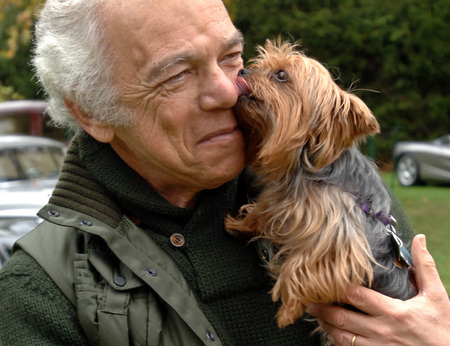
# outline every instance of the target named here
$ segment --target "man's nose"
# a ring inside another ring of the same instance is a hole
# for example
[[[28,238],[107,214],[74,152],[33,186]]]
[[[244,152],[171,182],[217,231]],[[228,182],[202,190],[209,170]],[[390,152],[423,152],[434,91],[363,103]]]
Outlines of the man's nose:
[[[204,90],[200,97],[200,107],[204,110],[212,110],[216,108],[220,108],[224,109],[233,107],[236,103],[239,95],[237,88],[235,84],[235,80],[237,77],[236,71],[233,73],[229,71],[225,71],[219,68],[214,73],[207,78],[203,87]]]

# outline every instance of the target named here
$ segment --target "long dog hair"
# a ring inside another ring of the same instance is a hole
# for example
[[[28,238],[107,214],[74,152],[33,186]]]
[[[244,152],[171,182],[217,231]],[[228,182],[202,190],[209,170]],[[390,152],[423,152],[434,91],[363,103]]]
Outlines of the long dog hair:
[[[284,327],[301,317],[309,304],[316,302],[327,303],[342,302],[348,285],[366,285],[392,297],[406,299],[415,294],[408,277],[408,271],[394,262],[392,239],[387,233],[391,200],[374,164],[357,150],[356,145],[366,137],[379,132],[379,124],[368,107],[356,96],[339,88],[325,67],[297,50],[296,44],[267,41],[265,47],[259,47],[259,56],[252,61],[249,70],[243,69],[238,86],[245,91],[238,101],[235,111],[247,141],[247,155],[250,166],[259,179],[262,190],[256,201],[241,208],[240,215],[226,219],[226,228],[231,234],[270,238],[277,252],[269,266],[276,280],[271,294],[274,301],[281,299],[282,304],[277,314],[278,326]]]

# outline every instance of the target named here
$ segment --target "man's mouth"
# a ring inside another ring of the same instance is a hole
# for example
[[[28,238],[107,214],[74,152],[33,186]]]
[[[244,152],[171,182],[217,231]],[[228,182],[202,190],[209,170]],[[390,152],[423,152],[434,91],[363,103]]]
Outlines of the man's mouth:
[[[199,144],[202,143],[214,141],[219,141],[233,135],[237,129],[237,127],[236,126],[232,126],[227,128],[221,129],[217,131],[212,132],[207,135],[200,140]]]
[[[235,84],[239,94],[239,97],[244,96],[250,96],[252,92],[246,81],[243,77],[239,76],[236,79]]]

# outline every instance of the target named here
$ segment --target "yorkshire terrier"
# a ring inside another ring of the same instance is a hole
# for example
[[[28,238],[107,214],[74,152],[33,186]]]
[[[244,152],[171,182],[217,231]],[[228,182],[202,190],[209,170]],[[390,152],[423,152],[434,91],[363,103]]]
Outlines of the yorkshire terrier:
[[[248,163],[258,178],[261,191],[255,202],[242,207],[238,216],[226,219],[226,228],[231,234],[270,238],[276,253],[268,265],[276,280],[271,293],[274,301],[282,300],[276,317],[280,328],[293,323],[304,314],[306,307],[312,303],[343,303],[348,285],[365,285],[389,296],[405,300],[416,294],[408,273],[412,267],[409,254],[396,232],[394,219],[389,215],[391,200],[374,163],[355,148],[365,137],[379,132],[379,124],[369,108],[356,96],[339,88],[326,68],[300,51],[297,45],[277,40],[258,48],[259,56],[251,61],[251,65],[239,73],[237,84],[242,93],[235,108],[235,113],[246,139]]]

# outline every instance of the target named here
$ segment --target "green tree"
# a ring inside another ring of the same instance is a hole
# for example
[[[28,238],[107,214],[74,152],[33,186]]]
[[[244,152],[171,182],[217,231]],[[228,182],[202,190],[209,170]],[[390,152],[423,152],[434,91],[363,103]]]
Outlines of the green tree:
[[[351,89],[366,101],[377,117],[382,127],[382,134],[375,138],[377,158],[385,161],[389,160],[392,147],[395,139],[428,139],[450,132],[450,99],[447,94],[450,89],[450,67],[447,60],[450,55],[450,7],[447,0],[403,0],[391,1],[369,0],[307,0],[303,1],[285,0],[262,0],[257,2],[248,0],[234,0],[236,7],[236,24],[244,33],[247,44],[246,59],[253,55],[255,44],[263,44],[266,38],[274,38],[281,34],[285,39],[298,40],[308,55],[317,59],[327,66],[343,88]]]
[[[2,0],[0,3],[0,101],[5,100],[20,99],[29,98],[33,99],[37,97],[37,88],[36,84],[33,80],[33,73],[30,64],[30,51],[32,36],[32,28],[35,17],[35,10],[39,0]]]

